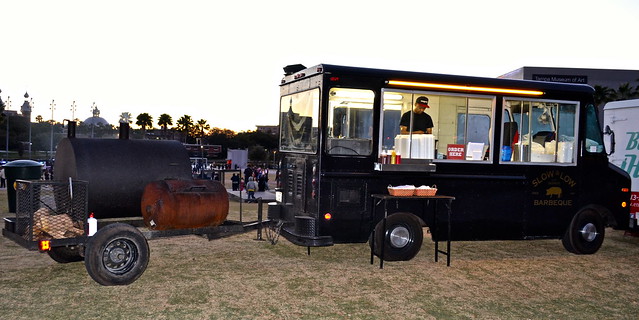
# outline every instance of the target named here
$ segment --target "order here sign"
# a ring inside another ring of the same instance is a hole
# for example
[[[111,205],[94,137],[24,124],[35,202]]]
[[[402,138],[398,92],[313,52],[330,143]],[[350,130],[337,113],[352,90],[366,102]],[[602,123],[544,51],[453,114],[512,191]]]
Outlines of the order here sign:
[[[465,159],[465,146],[462,144],[448,144],[447,147],[447,159],[458,159],[462,160]]]

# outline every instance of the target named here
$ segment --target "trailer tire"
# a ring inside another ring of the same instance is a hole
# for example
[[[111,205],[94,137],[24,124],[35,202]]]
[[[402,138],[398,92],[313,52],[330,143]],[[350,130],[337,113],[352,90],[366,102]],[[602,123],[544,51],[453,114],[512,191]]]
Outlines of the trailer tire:
[[[574,250],[573,253],[580,254],[592,254],[598,251],[602,244],[605,236],[605,227],[603,219],[599,213],[592,209],[587,208],[582,210],[574,216],[567,232],[570,244]]]
[[[79,246],[68,247],[64,246],[65,247],[52,247],[51,250],[47,251],[48,255],[55,261],[59,263],[69,263],[83,261],[84,258],[80,251],[84,248]]]
[[[383,230],[384,220],[380,221],[375,227],[374,238],[372,232],[369,240],[369,244],[375,255],[381,258],[381,254],[382,242],[384,242],[384,255],[383,259],[386,261],[404,261],[411,260],[420,251],[423,240],[423,232],[421,224],[418,218],[414,215],[410,213],[396,213],[386,217],[386,231]]]
[[[90,238],[87,244],[85,259],[85,266],[89,275],[98,283],[105,286],[120,285],[127,285],[138,279],[144,272],[148,264],[150,252],[147,241],[143,234],[136,228],[128,224],[122,223],[115,223],[106,226],[98,231],[95,235]]]

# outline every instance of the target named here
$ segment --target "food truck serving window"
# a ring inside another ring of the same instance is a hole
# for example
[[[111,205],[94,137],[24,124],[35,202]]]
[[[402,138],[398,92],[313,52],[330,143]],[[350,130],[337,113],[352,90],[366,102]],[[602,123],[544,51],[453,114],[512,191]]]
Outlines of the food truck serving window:
[[[386,90],[384,94],[384,99],[382,112],[381,145],[381,154],[394,152],[401,155],[402,159],[426,159],[484,161],[490,160],[489,151],[493,143],[491,138],[493,127],[495,97],[491,96],[447,94],[418,91],[394,91]]]
[[[318,125],[319,97],[319,88],[288,95],[282,97],[280,103],[280,151],[291,151],[309,153],[315,153],[317,149]]]
[[[326,148],[327,153],[333,155],[342,155],[359,156],[370,155],[372,151],[373,101],[375,96],[373,91],[369,90],[338,88],[333,88],[329,90],[328,113],[328,125]]]
[[[501,162],[553,163],[574,164],[576,156],[576,137],[579,106],[577,102],[512,99],[511,99],[504,99],[504,114],[510,114],[512,119],[504,119],[501,152]]]

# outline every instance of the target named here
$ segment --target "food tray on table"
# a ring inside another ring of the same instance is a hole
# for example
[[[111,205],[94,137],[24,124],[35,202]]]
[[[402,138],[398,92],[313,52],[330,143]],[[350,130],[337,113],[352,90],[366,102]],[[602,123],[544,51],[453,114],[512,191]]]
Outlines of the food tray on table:
[[[415,189],[414,195],[417,196],[435,196],[437,192],[437,188],[434,184],[431,188],[431,186],[427,186],[423,185]]]
[[[391,196],[435,196],[437,192],[437,188],[434,184],[432,187],[423,185],[419,187],[415,187],[414,185],[402,185],[394,187],[390,185],[388,187],[388,191]]]
[[[388,187],[388,191],[391,196],[413,196],[415,190],[415,186],[413,185],[403,185],[394,187],[390,185]]]

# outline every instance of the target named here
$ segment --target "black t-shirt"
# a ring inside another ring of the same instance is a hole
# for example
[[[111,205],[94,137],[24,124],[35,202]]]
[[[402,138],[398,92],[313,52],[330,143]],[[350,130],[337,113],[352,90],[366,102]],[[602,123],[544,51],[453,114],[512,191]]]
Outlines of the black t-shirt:
[[[426,132],[428,128],[432,128],[434,125],[431,117],[427,113],[423,112],[418,114],[413,111],[410,111],[403,114],[400,121],[400,126],[406,126],[409,131],[411,130],[410,125],[410,114],[413,113],[413,124],[412,131],[421,131]]]

